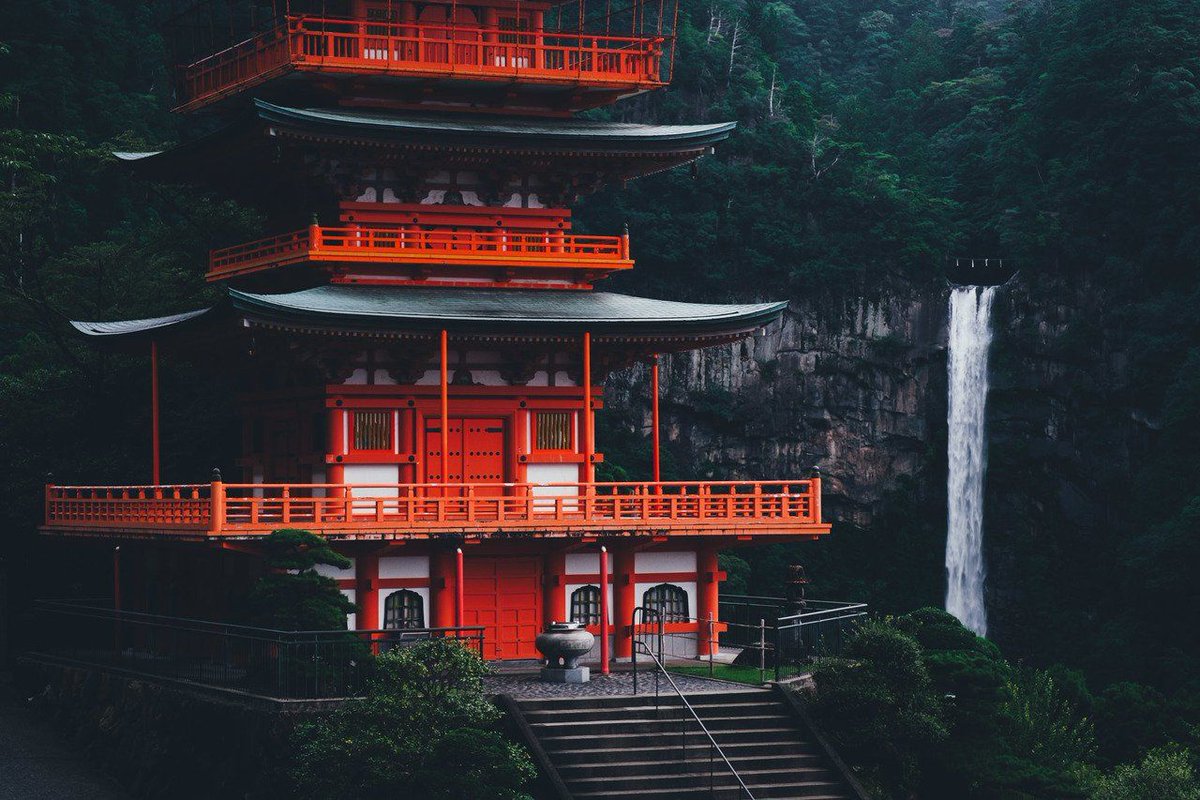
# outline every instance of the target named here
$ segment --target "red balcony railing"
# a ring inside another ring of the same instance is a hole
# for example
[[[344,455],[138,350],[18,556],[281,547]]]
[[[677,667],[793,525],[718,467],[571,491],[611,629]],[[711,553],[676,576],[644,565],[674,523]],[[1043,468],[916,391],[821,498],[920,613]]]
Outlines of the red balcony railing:
[[[628,37],[571,33],[519,32],[439,24],[370,22],[366,21],[291,15],[281,25],[183,68],[182,89],[187,99],[179,108],[188,111],[293,69],[429,77],[456,77],[646,90],[662,86],[663,37]]]
[[[576,532],[613,533],[643,530],[680,535],[732,535],[749,534],[820,535],[830,530],[821,520],[820,478],[799,481],[554,484],[447,484],[353,485],[329,484],[213,484],[169,486],[46,486],[44,529],[53,532],[105,532],[171,534],[200,537],[262,536],[280,527],[303,527],[330,536],[382,536],[398,530],[414,536],[451,532],[481,535],[518,532],[553,536]]]
[[[520,232],[497,230],[484,232],[410,227],[329,227],[311,226],[306,229],[210,252],[208,280],[219,280],[304,261],[426,264],[510,267],[588,268],[609,271],[631,267],[627,237],[623,236],[584,236],[564,234],[552,231]]]

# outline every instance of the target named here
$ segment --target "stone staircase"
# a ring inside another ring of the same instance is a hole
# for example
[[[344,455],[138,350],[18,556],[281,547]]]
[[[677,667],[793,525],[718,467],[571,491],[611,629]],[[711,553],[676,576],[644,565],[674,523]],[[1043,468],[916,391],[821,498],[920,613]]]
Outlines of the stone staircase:
[[[731,800],[748,797],[674,692],[660,696],[656,707],[654,695],[508,700],[509,714],[522,717],[519,725],[544,772],[551,772],[557,798],[648,798]],[[686,695],[691,704],[755,798],[803,798],[807,800],[859,800],[861,795],[839,769],[840,765],[808,728],[779,689],[730,691]]]

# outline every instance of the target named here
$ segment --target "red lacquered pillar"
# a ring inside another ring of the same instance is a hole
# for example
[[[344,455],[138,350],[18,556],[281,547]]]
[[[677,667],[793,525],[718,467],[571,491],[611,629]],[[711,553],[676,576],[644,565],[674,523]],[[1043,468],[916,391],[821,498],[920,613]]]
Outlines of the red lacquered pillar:
[[[618,659],[627,659],[632,657],[632,631],[630,627],[633,610],[636,606],[635,587],[636,578],[634,566],[635,553],[630,546],[618,546],[613,553],[613,604],[614,656]]]
[[[702,658],[709,658],[717,651],[719,634],[709,621],[719,621],[719,587],[720,575],[716,548],[706,547],[698,552],[698,586],[697,613],[699,628],[699,642],[698,655]]]
[[[358,630],[380,630],[378,577],[379,559],[378,554],[361,554],[355,557],[355,599],[359,609],[356,617]]]
[[[431,584],[432,626],[436,628],[450,628],[455,626],[455,600],[457,593],[455,585],[455,554],[447,551],[437,551],[431,554],[430,564],[431,570]]]

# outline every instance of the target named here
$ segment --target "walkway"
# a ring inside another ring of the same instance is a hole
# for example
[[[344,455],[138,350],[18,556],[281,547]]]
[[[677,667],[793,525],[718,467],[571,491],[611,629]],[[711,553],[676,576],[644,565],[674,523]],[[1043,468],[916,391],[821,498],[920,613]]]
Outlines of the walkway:
[[[48,724],[38,721],[14,688],[8,675],[0,672],[0,800],[128,800],[129,796],[111,779],[101,773],[79,751],[69,747]]]

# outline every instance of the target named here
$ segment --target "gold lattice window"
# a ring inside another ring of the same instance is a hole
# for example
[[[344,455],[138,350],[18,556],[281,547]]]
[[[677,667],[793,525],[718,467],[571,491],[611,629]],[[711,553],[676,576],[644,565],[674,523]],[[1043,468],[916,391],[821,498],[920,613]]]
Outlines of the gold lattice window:
[[[354,449],[372,451],[391,450],[391,412],[385,411],[358,411],[354,413],[353,426],[353,433]]]
[[[572,438],[571,425],[573,416],[571,412],[555,411],[545,411],[536,413],[535,422],[535,450],[572,450]]]

